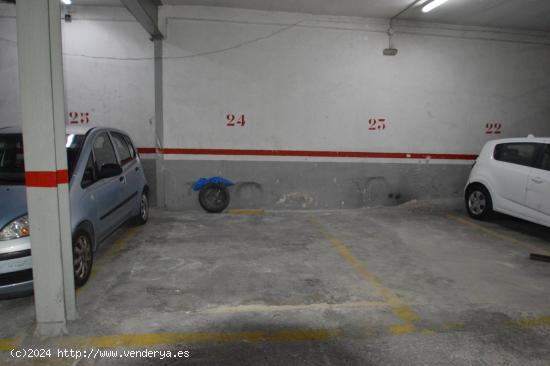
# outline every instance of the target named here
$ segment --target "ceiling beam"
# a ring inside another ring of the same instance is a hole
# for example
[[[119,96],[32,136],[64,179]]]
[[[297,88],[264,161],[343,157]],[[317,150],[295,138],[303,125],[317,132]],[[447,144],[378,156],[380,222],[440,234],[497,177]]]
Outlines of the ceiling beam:
[[[151,36],[151,40],[163,39],[163,36],[158,27],[158,7],[162,4],[160,0],[121,0],[121,2]]]

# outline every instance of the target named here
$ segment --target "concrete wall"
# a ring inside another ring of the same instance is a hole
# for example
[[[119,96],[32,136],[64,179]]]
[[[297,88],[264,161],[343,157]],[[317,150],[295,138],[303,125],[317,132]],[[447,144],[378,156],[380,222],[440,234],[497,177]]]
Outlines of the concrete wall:
[[[17,43],[15,17],[15,5],[0,4],[0,127],[20,124],[19,88],[18,77]]]
[[[89,125],[103,125],[119,127],[128,131],[140,146],[154,146],[154,100],[153,47],[148,35],[127,11],[121,7],[78,7],[72,6],[73,22],[62,22],[65,84],[67,118],[68,122],[84,123],[87,118],[80,113],[88,113]],[[15,20],[15,6],[4,4],[0,6],[0,83],[0,124],[20,124],[19,110],[16,27]],[[78,113],[76,119],[69,116],[70,111]]]
[[[241,184],[232,189],[234,207],[314,208],[355,207],[402,202],[411,198],[460,196],[472,160],[393,158],[391,154],[363,158],[333,157],[340,152],[366,152],[446,154],[477,154],[486,140],[503,137],[550,134],[550,39],[546,33],[511,33],[501,30],[401,23],[394,41],[400,53],[395,57],[384,57],[381,52],[387,45],[386,22],[374,19],[317,16],[220,8],[164,6],[160,14],[164,35],[164,147],[197,150],[171,150],[173,154],[165,155],[166,201],[169,208],[197,208],[196,195],[190,189],[190,184],[200,176],[222,175]],[[245,126],[228,127],[226,117],[229,113],[246,118]],[[385,129],[370,131],[369,119],[385,118]],[[500,123],[500,134],[486,134],[486,123]],[[259,156],[249,149],[273,150]],[[330,156],[318,156],[320,151],[331,152]]]
[[[124,8],[114,8],[118,14],[111,10],[108,18],[102,12],[95,16],[86,17],[88,10],[74,12],[72,23],[63,22],[64,69],[66,89],[67,112],[90,112],[90,124],[114,126],[129,132],[138,146],[155,146],[154,129],[154,95],[153,46],[148,35]],[[80,116],[76,119],[80,121]]]
[[[166,36],[163,46],[164,135],[158,138],[166,153],[158,166],[152,154],[143,154],[149,182],[154,186],[156,169],[164,176],[166,207],[173,209],[198,209],[197,194],[189,188],[198,177],[220,175],[239,183],[231,189],[233,207],[300,208],[346,208],[399,203],[413,198],[460,196],[472,160],[460,154],[477,154],[485,141],[498,137],[550,135],[550,38],[548,34],[401,22],[394,41],[400,53],[395,57],[381,56],[387,44],[385,20],[186,6],[163,6],[160,11],[161,29]],[[73,23],[63,23],[64,54],[67,112],[89,113],[90,123],[113,126],[128,130],[139,147],[155,147],[153,47],[147,34],[123,7],[73,7]],[[0,125],[19,124],[15,12],[12,5],[0,4]],[[245,125],[227,126],[227,115],[245,116]],[[501,123],[501,135],[486,134],[486,123]],[[370,119],[378,120],[372,132]],[[385,129],[377,129],[384,118]]]
[[[109,126],[123,129],[130,134],[137,146],[155,146],[153,47],[148,35],[124,7],[83,7],[73,6],[71,10],[73,21],[69,23],[62,20],[65,89],[66,99],[67,123],[86,124],[94,126]],[[20,125],[20,116],[15,6],[7,4],[0,4],[0,126]],[[150,184],[154,186],[155,180],[155,167],[154,160],[148,160],[143,163]]]

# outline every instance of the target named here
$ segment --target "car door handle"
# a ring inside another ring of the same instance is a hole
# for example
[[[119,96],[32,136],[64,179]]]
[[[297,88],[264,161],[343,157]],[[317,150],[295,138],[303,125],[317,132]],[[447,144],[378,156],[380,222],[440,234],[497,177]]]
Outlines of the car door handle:
[[[136,172],[140,170],[139,167],[136,167],[135,170]]]
[[[534,183],[539,184],[543,183],[545,181],[540,177],[532,177],[531,179]]]
[[[124,182],[125,181],[125,177],[123,176],[122,175],[119,179],[120,182]]]

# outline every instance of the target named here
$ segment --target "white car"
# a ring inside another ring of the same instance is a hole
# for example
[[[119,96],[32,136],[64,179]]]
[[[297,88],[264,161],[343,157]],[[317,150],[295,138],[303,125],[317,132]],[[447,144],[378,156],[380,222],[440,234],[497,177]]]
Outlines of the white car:
[[[488,142],[483,148],[472,169],[465,191],[466,208],[470,216],[476,219],[484,219],[493,211],[506,214],[550,227],[550,138],[542,138],[528,137],[522,138],[495,140]]]

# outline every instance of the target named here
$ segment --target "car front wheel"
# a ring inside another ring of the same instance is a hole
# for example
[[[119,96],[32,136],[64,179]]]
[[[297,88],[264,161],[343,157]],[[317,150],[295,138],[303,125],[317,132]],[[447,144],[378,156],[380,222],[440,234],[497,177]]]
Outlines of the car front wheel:
[[[136,225],[143,225],[148,221],[149,213],[149,207],[148,196],[146,192],[142,192],[139,204],[139,212],[137,216],[135,217],[134,221]]]
[[[480,220],[485,219],[491,214],[492,210],[492,200],[490,195],[486,188],[480,185],[476,185],[471,187],[467,190],[466,197],[466,208],[468,213],[472,218]]]
[[[93,250],[91,236],[83,230],[79,230],[75,235],[73,239],[73,257],[74,275],[75,287],[81,287],[86,283],[90,276],[93,264]]]

